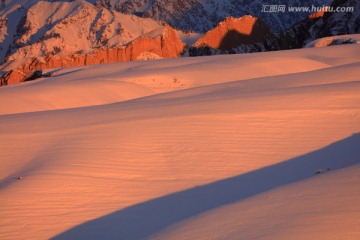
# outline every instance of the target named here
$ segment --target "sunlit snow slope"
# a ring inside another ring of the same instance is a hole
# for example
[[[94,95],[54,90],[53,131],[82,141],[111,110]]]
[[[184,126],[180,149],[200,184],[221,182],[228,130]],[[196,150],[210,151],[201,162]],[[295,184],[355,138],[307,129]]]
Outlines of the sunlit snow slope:
[[[264,53],[145,61],[51,70],[55,76],[31,82],[0,88],[0,216],[0,239],[172,239],[360,239],[360,89],[360,44]]]

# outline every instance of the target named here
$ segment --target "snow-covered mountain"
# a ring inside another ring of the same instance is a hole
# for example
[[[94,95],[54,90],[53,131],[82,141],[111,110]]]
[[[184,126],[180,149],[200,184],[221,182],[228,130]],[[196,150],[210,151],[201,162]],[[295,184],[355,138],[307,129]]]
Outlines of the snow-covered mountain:
[[[110,10],[98,4],[93,4],[85,0],[63,1],[28,1],[19,0],[4,2],[0,14],[0,40],[1,44],[0,55],[0,70],[8,75],[1,77],[1,85],[22,81],[28,77],[28,72],[43,68],[84,65],[102,63],[166,57],[176,57],[183,52],[184,45],[178,37],[174,29],[151,19],[147,19]]]
[[[81,0],[73,1],[18,1],[24,4],[14,4],[16,1],[2,9],[0,40],[2,43],[2,48],[0,58],[0,62],[5,60],[10,61],[14,64],[27,58],[32,57],[39,57],[49,54],[56,54],[65,56],[69,54],[78,53],[87,53],[94,49],[103,47],[105,48],[120,47],[143,34],[157,28],[162,26],[155,21],[150,19],[142,19],[132,15],[127,15],[116,12],[110,11],[105,8],[97,7],[87,1]]]
[[[164,21],[177,29],[199,32],[206,32],[214,27],[228,16],[239,17],[246,15],[251,15],[263,19],[271,28],[273,32],[278,32],[293,25],[304,18],[310,13],[304,12],[291,13],[287,12],[268,12],[262,11],[264,5],[308,6],[322,6],[330,4],[332,0],[304,0],[272,0],[270,1],[262,0],[180,0],[121,0],[90,0],[97,3],[119,12],[135,14],[139,16],[147,17]]]
[[[314,39],[334,34],[346,34],[359,32],[359,3],[355,0],[335,0],[333,6],[354,6],[356,11],[349,13],[327,13],[319,18],[308,18],[309,12],[287,12],[271,13],[263,11],[263,7],[278,4],[289,6],[315,6],[329,3],[321,0],[308,2],[295,0],[290,2],[275,1],[195,0],[175,1],[155,0],[151,1],[143,0],[138,1],[132,0],[125,1],[115,0],[45,0],[41,1],[33,0],[3,0],[0,6],[0,77],[0,85],[22,81],[28,78],[34,70],[53,67],[78,66],[83,65],[142,59],[150,59],[166,57],[176,57],[184,52],[184,41],[190,45],[199,38],[203,43],[206,38],[201,38],[201,32],[208,30],[230,16],[241,17],[250,13],[264,28],[252,28],[257,24],[245,26],[239,21],[237,26],[219,31],[217,27],[206,34],[211,35],[205,42],[213,41],[220,42],[224,36],[228,37],[220,49],[229,52],[236,53],[285,49],[302,47]],[[193,48],[189,49],[189,55],[199,55],[219,53],[212,44],[208,44],[210,48],[202,49]],[[253,37],[242,36],[244,31]],[[171,26],[184,30],[175,30]],[[285,30],[281,30],[288,26],[293,26]]]

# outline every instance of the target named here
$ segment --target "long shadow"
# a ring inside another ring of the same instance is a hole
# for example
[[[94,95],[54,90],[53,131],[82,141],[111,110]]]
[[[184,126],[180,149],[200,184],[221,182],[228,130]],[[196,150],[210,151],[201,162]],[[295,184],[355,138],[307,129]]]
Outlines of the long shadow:
[[[248,34],[240,32],[247,26],[237,26],[237,28],[234,26],[225,33],[222,37],[219,42],[218,38],[219,38],[217,31],[213,32],[209,32],[206,40],[198,46],[193,46],[189,48],[189,56],[196,56],[213,55],[217,53],[232,52],[234,48],[241,47],[239,46],[253,45],[259,43],[263,43],[267,40],[275,38],[270,29],[262,20],[257,19],[251,27],[251,32]]]
[[[244,34],[234,29],[230,30],[226,33],[222,39],[218,49],[223,50],[230,50],[237,47],[241,45],[246,45],[253,44],[265,41],[268,38],[274,36],[271,32],[269,27],[263,22],[262,21],[257,19],[252,27],[252,30],[250,34]]]
[[[145,202],[114,212],[110,214],[77,226],[52,238],[53,240],[70,239],[99,239],[116,240],[114,239],[126,240],[145,239],[154,234],[178,222],[224,205],[236,202],[275,188],[316,176],[315,171],[318,169],[323,169],[324,173],[349,166],[360,162],[360,134],[358,133],[347,138],[332,144],[319,150],[267,167],[234,177],[179,192]]]

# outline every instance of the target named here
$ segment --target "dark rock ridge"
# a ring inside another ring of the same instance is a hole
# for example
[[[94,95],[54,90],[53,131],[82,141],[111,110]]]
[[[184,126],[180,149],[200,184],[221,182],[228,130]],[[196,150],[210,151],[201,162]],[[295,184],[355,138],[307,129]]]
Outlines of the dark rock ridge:
[[[347,7],[353,7],[353,11],[349,12],[333,12],[321,11],[311,14],[305,19],[297,23],[290,28],[274,35],[268,34],[265,39],[250,44],[246,43],[239,44],[238,46],[231,49],[220,49],[213,45],[200,45],[196,48],[190,48],[189,53],[190,56],[212,55],[221,54],[247,53],[291,49],[302,48],[308,43],[316,39],[331,36],[360,33],[360,2],[356,0],[336,0],[329,6],[335,9],[338,7],[346,8]]]
[[[351,12],[321,12],[316,14],[310,15],[310,17],[296,24],[291,28],[281,33],[277,38],[281,49],[291,49],[304,47],[308,43],[316,39],[331,36],[351,34],[360,33],[360,2],[356,0],[336,0],[329,6],[335,9],[338,7],[346,8],[347,7],[352,7],[355,9]]]
[[[237,18],[246,15],[250,15],[258,17],[264,20],[271,28],[272,32],[279,32],[290,27],[297,22],[305,18],[309,14],[305,12],[274,12],[270,13],[262,10],[264,5],[283,5],[295,7],[306,6],[322,6],[331,4],[331,0],[314,0],[310,1],[298,0],[274,0],[270,1],[264,0],[221,0],[223,1],[213,0],[125,0],[87,0],[107,8],[120,12],[130,14],[134,14],[141,17],[164,21],[174,28],[186,31],[191,31],[204,33],[215,27],[218,23],[222,21],[227,17],[232,16]]]
[[[223,21],[218,24],[215,28],[207,32],[204,36],[197,40],[195,44],[191,47],[189,51],[190,55],[196,55],[196,52],[215,52],[212,50],[229,51],[241,45],[247,45],[265,41],[265,40],[274,36],[271,32],[269,28],[266,23],[259,19],[252,16],[247,15],[239,18],[228,17]],[[204,54],[208,56],[208,53]]]

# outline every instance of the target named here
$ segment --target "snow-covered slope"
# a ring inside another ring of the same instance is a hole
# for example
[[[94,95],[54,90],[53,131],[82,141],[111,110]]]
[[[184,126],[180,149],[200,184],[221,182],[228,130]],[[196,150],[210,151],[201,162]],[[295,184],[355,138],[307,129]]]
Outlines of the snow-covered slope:
[[[350,56],[355,53],[360,54],[359,50],[352,48],[333,49],[329,51],[325,48],[314,51],[305,51],[295,50],[296,54],[290,56],[285,50],[272,53],[246,54],[246,57],[232,56],[203,57],[199,58],[161,60],[153,62],[143,62],[101,65],[60,69],[50,69],[44,73],[51,73],[52,77],[43,79],[39,81],[22,83],[21,87],[15,86],[1,89],[1,101],[3,105],[0,109],[0,114],[5,114],[71,108],[111,103],[159,93],[233,81],[311,71],[325,69],[342,64],[346,61],[349,63],[355,61]],[[344,58],[338,63],[334,58],[334,53],[339,58]],[[21,96],[21,102],[14,95]],[[343,77],[352,73],[344,73]],[[325,58],[324,62],[317,60]],[[329,73],[324,71],[323,75]],[[333,78],[338,77],[334,74]],[[51,87],[48,86],[51,81]]]
[[[359,223],[360,104],[360,45],[347,45],[255,54],[174,59],[104,65],[54,70],[58,76],[0,88],[0,164],[0,239],[184,239],[341,239],[354,240],[360,238]]]

